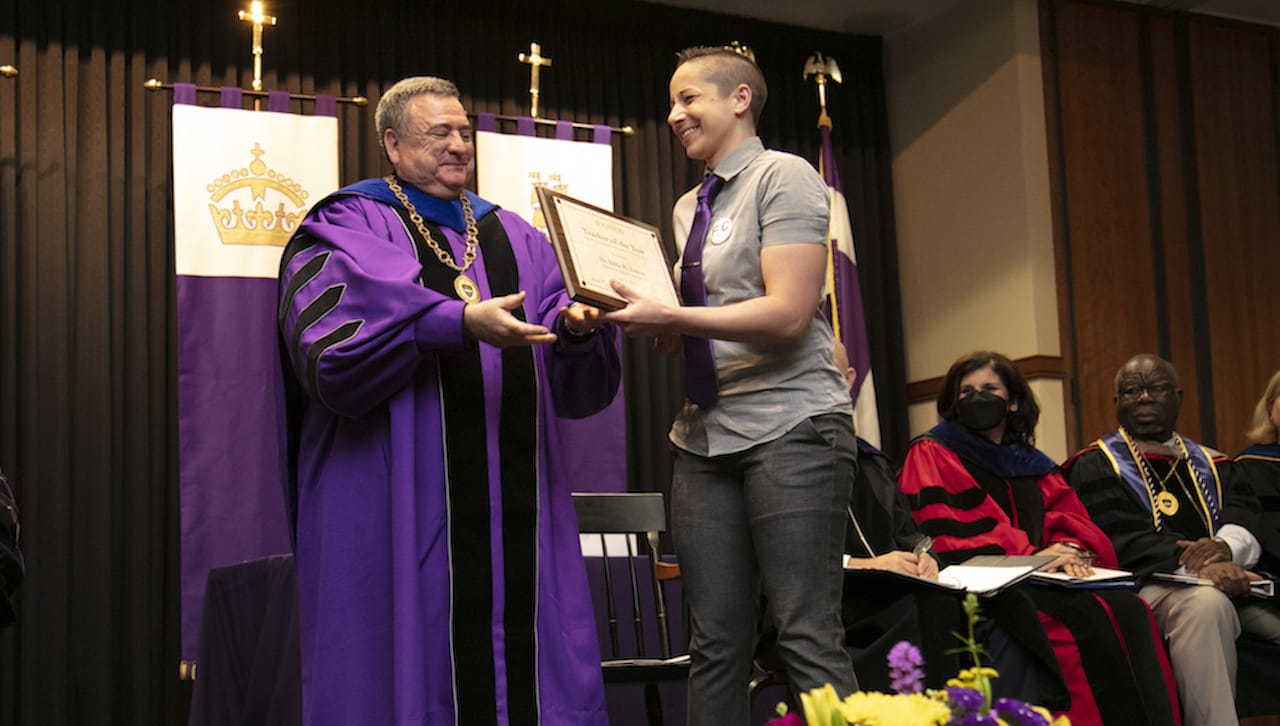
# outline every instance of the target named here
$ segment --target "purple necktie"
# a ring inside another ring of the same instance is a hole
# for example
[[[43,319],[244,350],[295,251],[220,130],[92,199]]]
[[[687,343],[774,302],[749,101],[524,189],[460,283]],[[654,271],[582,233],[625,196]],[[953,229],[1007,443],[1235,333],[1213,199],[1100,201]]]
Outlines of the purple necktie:
[[[702,253],[711,218],[711,204],[724,183],[723,179],[713,174],[708,176],[703,182],[697,193],[697,206],[683,254],[681,282],[681,292],[684,306],[705,306],[707,301],[705,282],[702,267]],[[712,341],[708,338],[684,336],[684,349],[687,395],[690,400],[705,410],[716,402],[719,391]]]

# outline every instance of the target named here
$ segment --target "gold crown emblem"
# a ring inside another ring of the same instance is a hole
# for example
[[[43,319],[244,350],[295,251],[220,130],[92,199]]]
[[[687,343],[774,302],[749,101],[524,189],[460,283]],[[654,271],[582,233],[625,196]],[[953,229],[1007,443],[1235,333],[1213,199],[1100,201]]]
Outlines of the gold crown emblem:
[[[568,182],[563,182],[559,173],[548,173],[548,180],[543,180],[541,171],[529,171],[528,175],[531,187],[531,204],[533,216],[532,225],[546,236],[547,232],[545,216],[537,195],[537,187],[547,187],[555,191],[564,192],[568,189]]]
[[[212,180],[206,188],[210,195],[209,209],[221,241],[226,245],[271,245],[283,247],[307,211],[306,203],[309,193],[301,185],[282,173],[268,167],[261,157],[266,153],[256,141],[250,153],[254,158],[247,167],[231,170]],[[266,206],[268,190],[274,198],[282,197],[273,211]],[[231,206],[218,206],[230,196]],[[241,192],[248,189],[248,196]]]

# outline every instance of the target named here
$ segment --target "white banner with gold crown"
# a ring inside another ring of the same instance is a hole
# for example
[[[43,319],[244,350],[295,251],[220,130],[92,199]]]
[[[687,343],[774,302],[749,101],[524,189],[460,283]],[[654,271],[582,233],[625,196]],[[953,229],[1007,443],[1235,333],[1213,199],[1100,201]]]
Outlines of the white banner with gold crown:
[[[182,659],[192,661],[198,648],[205,583],[210,569],[290,552],[289,525],[280,473],[283,395],[276,328],[277,270],[283,248],[310,206],[338,188],[337,118],[240,110],[238,98],[224,99],[229,108],[205,108],[176,101],[173,108],[174,210],[178,352],[178,412]]]
[[[612,164],[612,147],[608,144],[591,143],[568,140],[515,135],[481,131],[476,134],[476,159],[478,192],[480,196],[518,214],[545,233],[546,227],[538,206],[536,187],[545,186],[613,212]]]
[[[546,225],[537,202],[536,187],[546,186],[613,212],[612,153],[607,127],[595,137],[605,143],[580,142],[567,138],[544,138],[531,135],[504,134],[484,128],[489,122],[481,114],[476,135],[477,187],[480,196],[518,214],[546,235]],[[627,490],[625,397],[621,387],[613,402],[605,409],[585,419],[561,419],[548,434],[555,438],[550,449],[557,458],[555,464],[580,491],[623,491]],[[591,447],[576,446],[568,442],[592,441]],[[596,543],[595,538],[585,538],[584,543]]]
[[[311,204],[338,188],[337,118],[177,105],[173,109],[174,160],[175,262],[177,275],[276,277],[282,248]]]

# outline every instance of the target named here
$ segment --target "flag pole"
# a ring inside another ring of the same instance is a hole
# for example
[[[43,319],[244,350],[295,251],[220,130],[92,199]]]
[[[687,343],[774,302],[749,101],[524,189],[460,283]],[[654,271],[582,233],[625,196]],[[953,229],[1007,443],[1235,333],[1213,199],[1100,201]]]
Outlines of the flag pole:
[[[826,166],[829,153],[829,134],[833,126],[831,119],[827,113],[826,90],[828,79],[841,83],[842,77],[836,60],[819,52],[816,52],[806,60],[803,72],[803,79],[814,77],[816,81],[820,111],[816,126],[824,130],[823,146],[819,156],[819,173],[826,177]],[[833,332],[839,343],[843,345],[839,316],[839,307],[836,300],[837,293],[834,276],[835,272],[835,247],[828,238],[827,252],[828,256],[826,288]]]

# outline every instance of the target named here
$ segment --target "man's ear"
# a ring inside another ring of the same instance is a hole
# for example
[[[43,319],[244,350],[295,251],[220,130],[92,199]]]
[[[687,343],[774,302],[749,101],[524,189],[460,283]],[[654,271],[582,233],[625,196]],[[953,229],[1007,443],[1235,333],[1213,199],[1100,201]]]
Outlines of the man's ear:
[[[394,166],[397,164],[400,155],[399,146],[399,140],[393,129],[388,128],[384,131],[383,142],[384,149],[390,163]]]

